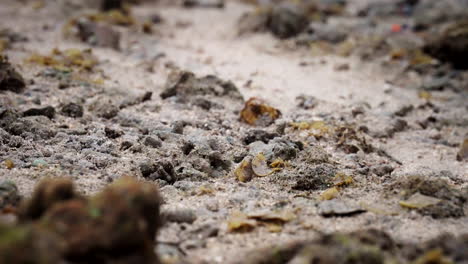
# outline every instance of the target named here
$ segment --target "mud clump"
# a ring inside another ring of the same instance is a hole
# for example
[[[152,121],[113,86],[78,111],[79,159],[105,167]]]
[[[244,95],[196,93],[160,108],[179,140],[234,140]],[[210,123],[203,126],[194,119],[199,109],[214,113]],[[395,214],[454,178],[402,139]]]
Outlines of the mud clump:
[[[18,93],[22,91],[26,86],[26,84],[23,78],[9,62],[7,58],[5,56],[1,55],[0,56],[0,91],[10,91]]]
[[[16,184],[10,181],[4,181],[0,183],[0,212],[5,211],[14,210],[19,204],[21,200],[21,197],[18,191]]]
[[[390,237],[386,233],[375,230],[363,230],[363,231],[347,234],[336,233],[323,235],[315,240],[299,242],[294,243],[277,248],[274,250],[268,249],[257,252],[253,252],[249,255],[240,263],[258,264],[263,263],[292,263],[296,264],[303,263],[332,264],[331,263],[345,264],[356,263],[386,263],[386,261],[395,260],[391,253],[394,248],[394,243]]]
[[[301,11],[291,7],[277,7],[272,9],[267,22],[267,28],[276,36],[283,39],[292,37],[297,35],[306,29],[308,25],[308,18]]]
[[[305,191],[314,190],[322,190],[331,187],[333,184],[333,177],[336,175],[337,171],[332,165],[323,164],[315,167],[306,166],[298,169],[297,176],[298,179],[292,189]]]
[[[55,116],[55,112],[56,114],[55,108],[51,106],[46,106],[48,107],[40,108],[32,108],[27,110],[22,114],[25,116],[40,116],[40,115],[48,117],[49,119],[53,119]]]
[[[426,45],[425,50],[427,53],[445,62],[451,63],[455,68],[464,69],[468,69],[468,63],[465,58],[468,56],[468,49],[466,48],[468,45],[468,20],[466,19],[452,24],[440,34],[433,40]]]
[[[157,188],[153,185],[140,183],[132,178],[121,178],[97,195],[90,197],[83,197],[75,192],[72,182],[66,179],[52,180],[46,180],[40,183],[31,198],[23,204],[19,217],[20,222],[16,226],[6,227],[0,227],[0,252],[10,252],[1,256],[0,263],[20,263],[35,258],[48,261],[43,263],[116,263],[117,259],[121,263],[159,263],[153,249],[156,234],[161,223],[159,212],[161,201]],[[37,263],[35,259],[30,263]]]
[[[58,203],[73,199],[77,199],[81,196],[74,190],[73,184],[71,180],[64,178],[62,179],[46,179],[40,182],[33,193],[31,198],[27,200],[22,204],[20,209],[19,216],[20,221],[31,221],[39,219],[43,214],[53,206]]]
[[[68,117],[77,118],[83,117],[84,111],[83,107],[81,105],[74,103],[68,103],[62,107],[61,112],[64,115]]]
[[[432,179],[419,176],[411,176],[401,182],[397,183],[403,190],[403,195],[406,199],[417,193],[431,197],[435,197],[441,200],[437,203],[415,209],[421,214],[431,216],[436,219],[453,217],[456,218],[465,216],[464,209],[464,205],[468,199],[468,190],[464,189],[460,190],[454,188],[448,184],[445,180],[439,179]]]
[[[176,102],[181,103],[189,103],[195,106],[200,99],[218,101],[218,98],[222,97],[231,99],[237,101],[243,101],[243,97],[235,85],[231,82],[222,80],[212,74],[201,78],[196,77],[194,73],[185,71],[176,71],[171,74],[168,79],[164,91],[159,95],[163,99],[167,99],[173,97],[175,97]]]

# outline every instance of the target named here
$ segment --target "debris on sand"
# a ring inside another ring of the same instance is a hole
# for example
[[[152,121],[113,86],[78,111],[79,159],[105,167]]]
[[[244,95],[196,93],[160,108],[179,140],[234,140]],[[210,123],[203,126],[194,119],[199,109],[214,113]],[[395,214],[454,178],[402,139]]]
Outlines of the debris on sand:
[[[2,181],[4,182],[0,182],[0,215],[2,211],[6,212],[10,211],[14,211],[18,206],[21,200],[21,196],[20,195],[17,187],[15,183],[10,181]]]
[[[59,263],[63,262],[78,263],[87,262],[114,263],[117,259],[121,263],[158,263],[153,248],[157,231],[161,223],[159,212],[161,201],[157,188],[150,184],[141,183],[132,178],[124,177],[112,184],[101,192],[91,197],[83,197],[75,192],[72,182],[66,179],[52,180],[46,180],[39,184],[31,198],[23,203],[19,218],[20,222],[16,226],[6,227],[0,226],[0,252],[8,252],[0,256],[0,263],[36,263],[34,258],[39,257],[49,263]]]
[[[101,23],[84,20],[77,20],[74,30],[77,32],[74,35],[78,37],[82,41],[91,45],[101,47],[107,47],[112,48],[116,50],[120,50],[120,33],[112,28],[112,26],[103,24]]]
[[[183,6],[189,8],[197,7],[212,8],[224,8],[225,5],[224,0],[184,0],[183,2]]]
[[[256,97],[250,99],[245,103],[244,107],[240,113],[241,120],[246,123],[250,125],[259,126],[268,126],[281,116],[281,112],[277,109],[269,105],[264,101]]]
[[[201,78],[196,77],[194,73],[186,71],[180,71],[176,70],[170,74],[166,83],[164,91],[159,95],[163,99],[175,98],[175,101],[179,103],[188,103],[199,106],[207,111],[214,105],[218,105],[219,98],[223,98],[232,99],[232,100],[242,102],[243,98],[237,87],[232,82],[223,80],[213,75],[209,75]],[[201,100],[203,100],[204,104],[200,104]]]
[[[304,31],[308,27],[309,20],[301,8],[295,5],[282,5],[280,6],[259,8],[259,11],[244,14],[239,21],[239,34],[241,35],[250,32],[255,32],[268,30],[269,31],[279,38],[284,39],[293,37]]]
[[[74,68],[76,68],[80,71],[91,71],[98,63],[97,59],[92,53],[91,49],[82,50],[78,49],[67,49],[65,50],[53,49],[51,53],[48,55],[33,54],[28,58],[28,62],[55,68],[61,70],[73,71]]]
[[[258,226],[266,226],[270,232],[280,232],[283,225],[295,219],[296,219],[296,215],[293,211],[285,209],[283,210],[274,210],[264,209],[266,210],[255,211],[257,212],[246,213],[238,211],[234,211],[230,216],[227,222],[228,230],[230,232],[250,232]]]
[[[457,218],[465,216],[464,205],[468,200],[468,190],[458,190],[448,184],[445,180],[436,178],[435,179],[418,175],[409,177],[394,184],[403,190],[403,197],[405,201],[400,202],[400,205],[409,208],[417,210],[420,214],[432,216],[432,217],[437,219],[442,218],[448,218],[452,217]]]
[[[458,153],[457,152],[457,157],[456,157],[458,161],[462,161],[468,159],[468,137],[466,140],[465,138],[463,142],[460,146],[460,149]]]
[[[8,58],[0,54],[0,91],[10,91],[18,93],[22,91],[25,88],[26,84],[23,78],[15,69],[10,63],[8,60]]]
[[[365,212],[366,211],[359,206],[357,205],[351,205],[343,201],[336,199],[332,199],[334,200],[329,200],[323,201],[318,204],[318,213],[323,216],[325,217],[338,216],[350,216],[361,213]]]
[[[464,20],[458,21],[453,23],[444,30],[431,41],[426,45],[425,50],[427,53],[442,61],[451,63],[455,68],[464,69],[468,69],[468,63],[465,58],[468,56],[468,51],[466,47],[468,46],[468,20]]]

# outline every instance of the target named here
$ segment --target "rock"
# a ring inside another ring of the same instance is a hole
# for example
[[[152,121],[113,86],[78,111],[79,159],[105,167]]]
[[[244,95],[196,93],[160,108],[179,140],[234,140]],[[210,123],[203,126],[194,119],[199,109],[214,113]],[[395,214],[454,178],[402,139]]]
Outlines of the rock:
[[[279,137],[279,134],[274,132],[272,133],[268,132],[264,130],[256,129],[252,129],[254,130],[249,130],[243,139],[243,143],[247,145],[256,141],[261,141],[265,143],[267,143],[271,140],[277,137]]]
[[[194,211],[189,209],[178,209],[180,210],[176,210],[164,211],[162,212],[161,216],[164,222],[185,223],[187,223],[192,224],[197,218],[197,217]]]
[[[306,29],[308,24],[308,19],[302,12],[302,10],[298,10],[297,8],[285,6],[277,6],[279,7],[274,7],[269,15],[269,18],[267,22],[267,28],[276,36],[283,39],[292,37],[297,35]]]
[[[299,95],[301,96],[296,97],[297,107],[308,110],[311,109],[315,108],[318,104],[319,103],[317,98],[313,96],[303,95]]]
[[[61,112],[63,115],[74,118],[78,118],[83,117],[83,115],[84,111],[82,106],[78,104],[74,103],[68,103],[62,107]]]
[[[77,24],[78,33],[77,33],[80,40],[94,46],[105,47],[114,48],[112,49],[119,50],[120,48],[120,33],[114,29],[109,25],[102,24],[89,21],[78,21]]]
[[[427,196],[439,199],[440,202],[426,206],[422,208],[417,208],[418,212],[424,215],[429,215],[436,219],[453,217],[457,218],[465,216],[464,210],[464,206],[468,199],[468,190],[458,190],[449,185],[444,179],[434,179],[416,175],[407,178],[396,183],[396,187],[401,187],[404,191],[404,199],[408,199],[412,196],[418,193]]]
[[[211,75],[199,78],[196,77],[194,73],[185,71],[180,72],[176,71],[171,74],[168,79],[164,91],[159,95],[163,99],[167,99],[175,96],[178,102],[193,102],[194,98],[205,97],[225,97],[237,100],[242,101],[243,97],[235,85],[231,82],[222,80],[215,76]]]
[[[125,1],[121,0],[102,0],[101,3],[100,9],[103,11],[118,10],[124,9],[123,8],[123,6]]]
[[[97,110],[95,110],[98,116],[107,119],[111,119],[115,117],[116,117],[120,110],[117,106],[111,103],[103,103],[98,105],[96,109]]]
[[[415,6],[413,17],[414,17],[414,28],[421,30],[428,29],[447,22],[460,20],[464,18],[468,17],[468,12],[465,10],[468,6],[467,2],[456,0],[439,1],[435,0],[426,0],[422,1],[419,1],[419,4]]]
[[[144,140],[144,145],[154,148],[160,148],[162,145],[162,141],[158,139],[153,137],[147,136]]]
[[[370,168],[371,172],[372,173],[380,177],[391,174],[394,170],[394,169],[395,168],[390,165],[384,164],[382,165],[375,165]]]
[[[21,92],[26,86],[26,84],[23,78],[15,69],[9,62],[7,57],[0,55],[0,91],[11,91],[17,93]]]
[[[224,0],[184,0],[183,2],[183,6],[189,8],[197,7],[214,8],[224,8],[225,2],[224,4]]]
[[[40,115],[48,117],[49,119],[53,119],[55,116],[55,108],[51,106],[46,106],[48,107],[40,108],[32,108],[27,110],[22,114],[25,116],[40,116]]]
[[[178,179],[178,178],[173,165],[170,161],[164,161],[164,160],[156,163],[148,162],[142,163],[140,166],[140,173],[141,171],[143,177],[152,180],[158,180],[156,179],[162,180],[170,184],[171,184],[175,183]]]
[[[361,213],[365,212],[365,210],[364,210],[358,206],[350,205],[342,201],[335,199],[331,200],[328,200],[320,202],[318,206],[318,213],[323,216],[325,217],[338,216],[350,216]]]
[[[433,40],[429,41],[424,48],[424,51],[438,59],[445,62],[451,63],[455,68],[462,69],[468,69],[468,63],[465,59],[468,55],[468,49],[465,48],[468,46],[468,19],[454,22],[439,34],[435,36]]]
[[[109,128],[111,127],[105,127],[104,131],[106,136],[107,137],[111,139],[115,139],[120,137],[125,134],[124,133],[124,132],[120,130]]]
[[[17,187],[16,184],[10,181],[4,181],[0,183],[0,215],[3,210],[7,210],[16,208],[19,204],[21,200],[21,196],[20,195]]]
[[[298,169],[296,178],[296,182],[292,189],[305,191],[310,190],[323,190],[332,186],[333,185],[332,181],[337,172],[335,168],[329,165],[323,164],[325,165],[320,165],[313,167],[307,165],[302,167]]]

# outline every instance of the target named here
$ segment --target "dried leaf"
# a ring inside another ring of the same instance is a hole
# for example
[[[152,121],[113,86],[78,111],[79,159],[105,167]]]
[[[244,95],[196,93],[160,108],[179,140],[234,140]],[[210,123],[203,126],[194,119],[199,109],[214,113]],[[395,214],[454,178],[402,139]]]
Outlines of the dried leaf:
[[[418,93],[418,97],[425,100],[429,100],[432,99],[432,94],[429,92],[425,91],[421,91]]]
[[[257,223],[256,221],[248,218],[246,214],[239,211],[234,211],[230,216],[227,222],[228,230],[230,232],[247,232],[251,231],[256,227]]]
[[[91,69],[99,63],[92,53],[90,49],[85,50],[73,49],[69,49],[62,51],[58,49],[54,49],[50,55],[32,54],[27,61],[31,63],[39,64],[45,66],[49,66],[53,67],[58,70],[67,71],[71,71],[71,68],[76,67],[81,70],[93,70]]]
[[[13,169],[15,166],[14,162],[12,160],[8,159],[4,161],[5,167],[8,169]]]
[[[334,187],[333,187],[326,190],[320,195],[320,199],[323,200],[331,200],[337,197],[339,193],[339,192],[338,188]]]
[[[263,100],[256,98],[250,98],[246,103],[240,114],[241,120],[248,124],[258,126],[267,126],[271,124],[278,118],[281,116],[281,112],[279,110],[272,107],[266,104]]]
[[[275,171],[270,168],[269,169],[267,162],[266,163],[266,158],[263,153],[259,153],[258,155],[253,158],[251,163],[252,169],[255,174],[256,175],[260,177],[268,176],[274,172]]]
[[[245,157],[242,161],[237,167],[234,171],[234,174],[239,181],[242,182],[247,182],[251,180],[252,180],[254,172],[253,172],[252,168],[251,157]]]
[[[426,264],[430,263],[445,264],[452,264],[453,262],[451,261],[443,255],[443,251],[439,248],[437,248],[429,251],[414,261],[413,264]]]
[[[259,221],[282,223],[285,223],[295,219],[297,217],[296,216],[293,211],[289,210],[277,210],[273,211],[265,211],[250,213],[248,215],[249,218],[258,220]]]
[[[350,176],[343,173],[337,173],[335,176],[334,183],[335,181],[334,186],[339,187],[343,187],[351,185],[353,182],[354,184],[354,179]]]
[[[410,197],[405,201],[400,201],[399,204],[403,207],[409,208],[412,209],[419,209],[439,203],[441,200],[437,198],[429,196],[424,195],[417,192]]]

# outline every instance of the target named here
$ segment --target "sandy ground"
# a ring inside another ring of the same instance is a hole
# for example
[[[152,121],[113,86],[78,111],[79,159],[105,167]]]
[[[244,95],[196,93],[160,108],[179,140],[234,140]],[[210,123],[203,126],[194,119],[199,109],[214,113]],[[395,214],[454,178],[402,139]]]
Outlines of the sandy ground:
[[[237,36],[237,23],[240,16],[253,7],[229,1],[225,9],[194,8],[186,9],[172,5],[144,4],[133,9],[134,17],[141,18],[157,13],[163,15],[164,23],[156,26],[153,34],[147,36],[123,28],[122,51],[100,48],[92,48],[100,62],[101,76],[107,76],[104,84],[95,92],[111,98],[113,94],[129,97],[149,91],[153,92],[153,100],[144,107],[136,106],[123,110],[119,115],[138,116],[147,123],[170,122],[180,119],[204,122],[206,116],[165,105],[158,95],[163,89],[165,81],[173,66],[193,72],[199,76],[213,74],[222,79],[233,81],[246,99],[253,96],[264,98],[273,106],[281,110],[286,121],[301,115],[320,120],[319,113],[345,113],[366,102],[371,108],[354,121],[370,125],[376,130],[386,128],[391,113],[405,105],[420,105],[424,103],[413,88],[393,86],[390,82],[400,72],[351,57],[312,56],[307,48],[296,49],[291,42],[278,40],[268,33],[259,33]],[[467,126],[446,127],[441,130],[419,128],[416,121],[426,114],[419,112],[404,118],[410,128],[389,138],[376,139],[371,142],[399,161],[401,165],[393,163],[394,171],[388,176],[381,177],[371,176],[356,178],[359,183],[358,187],[347,189],[341,194],[341,198],[398,211],[397,216],[368,212],[351,217],[324,218],[317,214],[316,205],[320,191],[306,192],[293,191],[270,177],[257,178],[247,183],[238,183],[231,174],[202,181],[183,181],[160,187],[166,202],[165,209],[188,208],[196,213],[198,219],[192,224],[170,223],[164,227],[158,238],[160,242],[179,244],[194,263],[203,260],[209,263],[225,263],[234,260],[256,247],[314,237],[319,232],[350,231],[373,227],[389,232],[397,240],[419,242],[446,232],[456,234],[468,229],[468,217],[437,219],[398,209],[398,197],[386,197],[382,189],[390,182],[406,175],[448,171],[451,177],[444,177],[461,189],[468,181],[468,163],[456,161],[457,147],[438,143],[431,138],[443,138],[451,144],[458,144],[468,132]],[[64,15],[54,8],[34,10],[15,1],[3,1],[0,5],[0,26],[28,36],[29,42],[17,44],[8,54],[14,64],[21,65],[31,52],[47,53],[53,48],[87,48],[87,45],[63,38],[61,30],[65,20]],[[0,178],[14,180],[24,195],[29,195],[40,177],[70,174],[76,181],[81,192],[92,193],[101,189],[113,178],[126,174],[141,176],[132,166],[147,156],[151,158],[158,152],[131,153],[122,151],[117,158],[117,162],[104,169],[82,171],[78,169],[36,168],[19,167],[12,170],[0,169]],[[297,219],[284,225],[280,233],[272,233],[262,226],[249,233],[231,233],[227,231],[226,221],[232,211],[270,208],[281,202],[296,210]],[[24,64],[19,69],[27,79],[35,79],[35,84],[30,85],[33,97],[45,90],[49,96],[40,98],[42,105],[57,105],[71,98],[79,97],[80,88],[54,91],[46,86],[48,81],[38,78],[38,67]],[[311,95],[323,101],[318,109],[297,113],[295,97],[302,94]],[[24,110],[30,107],[32,99],[11,93],[1,93],[0,103]],[[454,104],[453,116],[466,116],[466,101],[449,91],[437,93],[437,98],[449,98],[447,104]],[[58,154],[63,148],[31,141],[32,152]],[[205,136],[237,134],[249,130],[248,124],[232,124],[232,132],[203,131]],[[112,120],[99,120],[86,113],[84,118],[93,129],[102,129],[103,125],[113,125]],[[342,164],[351,163],[345,154],[336,152],[332,147],[325,145],[325,149]],[[197,232],[209,228],[219,228],[219,235],[205,239]],[[210,195],[195,195],[200,186],[210,186],[215,192]],[[84,125],[77,121],[60,120],[71,128],[82,129]],[[233,114],[218,111],[219,118],[234,122]],[[349,64],[350,69],[346,71],[335,71],[336,66],[344,63]],[[18,153],[1,153],[2,159]],[[163,108],[159,112],[151,111],[153,107]]]

